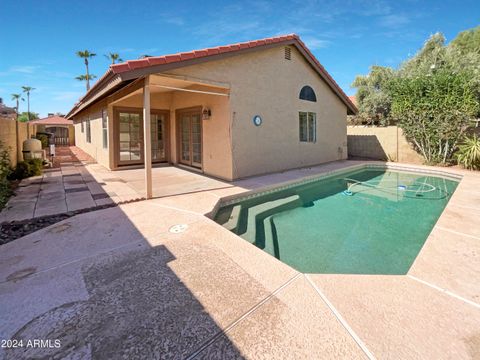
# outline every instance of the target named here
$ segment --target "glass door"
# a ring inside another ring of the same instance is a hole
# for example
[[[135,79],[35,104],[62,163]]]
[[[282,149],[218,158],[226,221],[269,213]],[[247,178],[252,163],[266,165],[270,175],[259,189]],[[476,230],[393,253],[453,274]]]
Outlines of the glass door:
[[[143,162],[143,129],[141,121],[141,113],[125,112],[119,112],[119,164],[134,164]]]
[[[167,147],[166,141],[167,133],[167,114],[151,113],[151,134],[152,144],[151,149],[153,162],[166,161],[167,159],[166,149]]]
[[[180,121],[180,142],[181,152],[180,161],[188,165],[191,165],[191,160],[190,127],[190,114],[182,114]]]
[[[202,167],[202,132],[201,113],[197,111],[185,111],[179,113],[178,125],[179,127],[179,161],[184,164],[197,167]]]
[[[191,156],[192,160],[192,166],[202,167],[202,138],[201,115],[197,113],[198,114],[192,114],[190,119],[191,123],[191,146],[192,152]]]

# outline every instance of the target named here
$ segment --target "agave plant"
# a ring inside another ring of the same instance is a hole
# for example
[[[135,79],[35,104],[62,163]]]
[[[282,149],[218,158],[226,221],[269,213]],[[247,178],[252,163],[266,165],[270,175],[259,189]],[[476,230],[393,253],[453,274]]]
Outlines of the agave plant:
[[[471,137],[466,137],[463,144],[459,145],[459,149],[456,155],[458,163],[464,167],[468,169],[476,170],[480,170],[480,138],[475,134]]]

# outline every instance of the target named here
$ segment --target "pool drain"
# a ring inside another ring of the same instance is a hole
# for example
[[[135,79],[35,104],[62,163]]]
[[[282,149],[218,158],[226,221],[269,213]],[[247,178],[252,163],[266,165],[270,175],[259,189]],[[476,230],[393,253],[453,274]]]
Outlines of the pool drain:
[[[174,233],[176,234],[184,232],[188,227],[188,225],[186,224],[178,224],[171,227],[170,227],[169,231],[170,233]]]

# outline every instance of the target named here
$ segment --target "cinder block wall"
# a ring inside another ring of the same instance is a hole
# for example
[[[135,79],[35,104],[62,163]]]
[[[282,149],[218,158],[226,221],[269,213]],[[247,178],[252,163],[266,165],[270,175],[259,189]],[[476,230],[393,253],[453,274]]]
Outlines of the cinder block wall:
[[[423,163],[423,159],[411,146],[404,135],[402,129],[395,126],[382,127],[364,126],[347,126],[348,156],[359,157],[382,160],[390,160],[409,163]]]
[[[0,118],[0,140],[5,148],[9,148],[10,159],[12,166],[15,166],[18,162],[23,160],[22,151],[22,147],[23,141],[27,139],[29,136],[34,135],[34,125],[20,122],[18,124],[18,137],[17,135],[16,120],[9,118]]]

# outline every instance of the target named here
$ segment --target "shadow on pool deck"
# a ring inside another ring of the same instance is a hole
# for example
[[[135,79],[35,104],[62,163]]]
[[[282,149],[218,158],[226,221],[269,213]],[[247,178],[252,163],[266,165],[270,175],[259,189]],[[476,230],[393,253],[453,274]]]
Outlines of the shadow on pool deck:
[[[49,237],[26,237],[19,240],[30,244],[17,245],[13,243],[2,246],[0,256],[4,265],[0,267],[0,303],[2,323],[1,338],[23,340],[41,339],[60,340],[60,348],[27,348],[6,350],[6,359],[41,358],[86,358],[105,359],[184,358],[192,354],[217,335],[221,334],[221,329],[202,304],[172,268],[172,262],[180,263],[166,245],[152,245],[137,229],[120,208],[111,208],[107,218],[115,218],[115,224],[106,225],[105,233],[96,235],[90,229],[83,229],[72,221],[68,220],[44,230]],[[218,281],[205,277],[205,272],[212,274],[205,266],[197,272],[192,272],[192,263],[187,267],[175,270],[188,281],[218,285]],[[238,273],[240,269],[232,264],[220,263],[217,270]],[[194,245],[190,250],[183,247],[178,252],[190,257],[192,250],[202,255],[202,249],[196,249]],[[90,212],[88,222],[106,220],[104,211],[100,211],[94,219]],[[229,354],[234,358],[241,358],[240,354],[232,343],[229,347]],[[21,305],[29,299],[39,299],[28,306]],[[8,250],[19,255],[4,259]],[[218,297],[225,294],[220,290],[217,294],[209,293],[208,297]],[[22,321],[12,314],[22,312],[21,317],[29,321]],[[213,291],[212,286],[205,284],[203,291]],[[68,290],[72,285],[75,289],[73,299]],[[252,291],[258,290],[258,286],[252,286]],[[52,287],[61,290],[59,295]]]
[[[12,339],[22,340],[26,342],[30,339],[60,339],[61,347],[57,349],[28,349],[24,351],[13,350],[7,351],[6,359],[46,357],[62,358],[89,354],[96,359],[141,358],[184,358],[192,353],[221,330],[196,298],[167,265],[175,259],[164,245],[151,249],[136,250],[117,257],[108,257],[99,262],[83,267],[82,274],[88,294],[88,299],[60,305],[34,318],[13,335]],[[228,349],[233,357],[241,357],[233,345]]]

